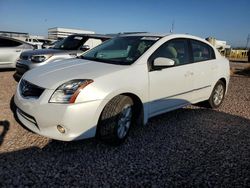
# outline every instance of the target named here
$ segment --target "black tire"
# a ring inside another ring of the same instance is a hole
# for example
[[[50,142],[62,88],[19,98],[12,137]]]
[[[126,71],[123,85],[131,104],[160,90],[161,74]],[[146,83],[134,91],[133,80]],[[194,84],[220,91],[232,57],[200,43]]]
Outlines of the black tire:
[[[121,95],[114,97],[105,107],[100,117],[97,129],[97,137],[103,141],[109,144],[116,145],[118,145],[124,142],[128,135],[131,127],[134,122],[134,110],[133,101],[130,97],[122,95]],[[130,118],[130,124],[129,122],[129,118],[125,118],[125,112],[128,112],[131,111]],[[121,128],[124,123],[125,128],[124,126],[125,135],[121,134]]]
[[[207,103],[210,108],[218,108],[222,103],[224,99],[226,88],[225,83],[220,80],[216,83],[216,84]],[[218,89],[221,88],[222,90],[220,94],[218,93],[217,89]],[[216,101],[216,96],[218,99],[217,103]]]

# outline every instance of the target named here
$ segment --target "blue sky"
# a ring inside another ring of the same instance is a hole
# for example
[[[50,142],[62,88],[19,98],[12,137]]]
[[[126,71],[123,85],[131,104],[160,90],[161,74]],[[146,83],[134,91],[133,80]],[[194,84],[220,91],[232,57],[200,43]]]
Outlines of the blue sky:
[[[225,40],[230,44],[234,46],[241,46],[245,47],[247,36],[250,32],[250,0],[244,0],[231,1],[227,0],[212,0],[208,1],[202,0],[185,0],[181,1],[155,0],[125,0],[121,1],[117,0],[91,0],[87,1],[83,0],[76,1],[56,0],[0,0],[0,30],[27,32],[35,34],[47,35],[47,29],[51,27],[65,27],[82,29],[94,31],[98,33],[111,33],[129,31],[142,31],[166,33],[170,31],[171,25],[174,19],[175,25],[174,33],[187,33],[203,37],[213,36],[218,39]]]

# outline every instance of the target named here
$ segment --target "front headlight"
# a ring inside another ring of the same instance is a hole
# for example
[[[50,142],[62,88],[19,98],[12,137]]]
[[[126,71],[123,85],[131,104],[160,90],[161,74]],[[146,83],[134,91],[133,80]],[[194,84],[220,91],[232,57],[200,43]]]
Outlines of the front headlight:
[[[78,95],[81,91],[82,89],[88,85],[93,82],[93,80],[87,79],[82,80],[78,79],[80,80],[72,80],[65,83],[58,87],[55,91],[51,97],[49,101],[51,103],[74,103]]]
[[[48,55],[35,55],[31,57],[31,61],[35,63],[40,63],[45,61],[51,57],[53,55],[50,54]]]

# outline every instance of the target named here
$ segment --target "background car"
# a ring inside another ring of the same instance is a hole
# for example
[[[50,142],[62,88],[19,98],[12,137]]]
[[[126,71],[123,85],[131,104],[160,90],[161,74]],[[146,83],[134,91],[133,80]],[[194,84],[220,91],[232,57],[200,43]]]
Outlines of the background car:
[[[105,141],[112,144],[122,143],[126,138],[132,126],[139,124],[146,124],[149,118],[187,105],[205,101],[212,109],[220,106],[226,93],[229,82],[229,62],[209,43],[205,40],[195,36],[178,34],[162,35],[149,34],[142,34],[126,35],[114,38],[100,45],[77,58],[46,65],[30,71],[24,75],[17,88],[14,101],[17,106],[17,116],[23,124],[34,132],[54,139],[68,141],[92,137],[96,136]]]
[[[20,40],[15,39],[7,37],[0,36],[0,68],[14,68],[16,67],[16,63],[21,53],[28,50],[32,50],[35,48],[32,45],[27,43]]]
[[[42,47],[43,42],[41,42],[37,39],[33,38],[26,38],[25,41],[30,44],[32,45],[37,49],[41,49]]]
[[[14,76],[14,78],[18,81],[25,72],[31,69],[53,62],[65,59],[73,58],[94,47],[102,43],[102,42],[111,38],[111,36],[102,35],[94,34],[76,34],[68,37],[62,40],[55,44],[52,48],[46,49],[39,49],[22,53],[16,65],[16,72]]]
[[[52,48],[55,44],[56,46],[56,42],[57,44],[60,40],[53,41],[47,40],[43,40],[43,43],[42,48],[47,48],[45,49]],[[41,39],[40,41],[42,41]]]

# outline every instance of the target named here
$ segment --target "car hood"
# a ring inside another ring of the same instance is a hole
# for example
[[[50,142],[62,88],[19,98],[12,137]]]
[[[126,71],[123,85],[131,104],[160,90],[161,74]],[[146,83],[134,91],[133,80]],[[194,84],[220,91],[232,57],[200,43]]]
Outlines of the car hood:
[[[35,49],[37,50],[32,50],[23,52],[21,55],[23,56],[27,56],[29,57],[35,55],[41,55],[54,54],[52,55],[57,54],[67,54],[76,53],[80,51],[74,50],[67,50],[51,49]]]
[[[69,59],[67,60],[59,61],[36,68],[31,70],[24,74],[23,79],[24,79],[38,86],[49,89],[56,89],[62,84],[68,81],[75,79],[94,79],[101,76],[126,68],[128,66],[120,65],[116,65],[98,62],[80,59]]]

